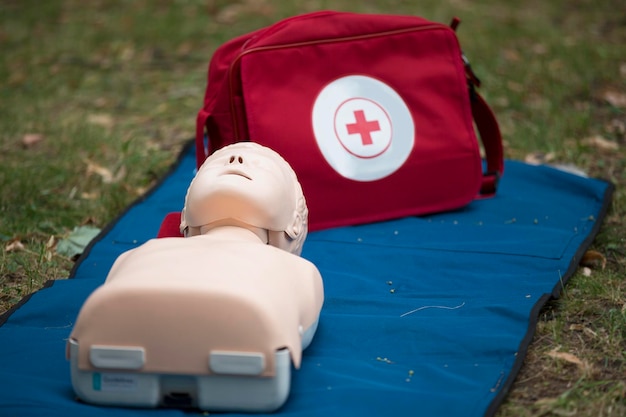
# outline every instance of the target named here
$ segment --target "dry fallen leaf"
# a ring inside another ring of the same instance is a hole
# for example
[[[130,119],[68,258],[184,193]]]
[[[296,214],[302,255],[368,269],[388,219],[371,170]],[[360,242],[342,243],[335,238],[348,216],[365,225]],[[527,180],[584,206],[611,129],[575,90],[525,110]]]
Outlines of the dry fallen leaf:
[[[582,360],[573,354],[566,352],[560,352],[555,349],[548,352],[547,353],[548,356],[556,359],[565,361],[566,362],[574,364],[579,367],[579,369],[585,372],[590,371],[591,367],[588,363]]]
[[[108,128],[112,127],[114,123],[112,115],[101,113],[99,114],[92,114],[87,117],[87,122],[91,124],[97,125],[103,127]]]
[[[623,136],[626,135],[626,120],[614,119],[612,119],[606,126],[606,130],[611,133]]]
[[[56,239],[54,235],[51,235],[45,246],[46,246],[47,249],[49,249],[53,248],[56,244]]]
[[[561,397],[556,397],[552,398],[540,398],[535,402],[535,406],[539,407],[539,415],[553,415],[561,417],[575,417],[577,414],[577,409],[569,410],[562,407],[562,401],[563,401]]]
[[[215,17],[216,21],[223,24],[230,24],[235,22],[237,18],[241,15],[244,10],[243,5],[239,4],[232,4],[225,7],[221,10],[218,13]]]
[[[81,196],[81,199],[86,200],[94,200],[99,198],[99,193],[95,192],[82,192],[80,196]]]
[[[626,108],[626,93],[622,93],[615,91],[606,91],[603,95],[604,100],[605,100],[611,105],[618,108]]]
[[[518,51],[513,49],[506,49],[502,51],[502,54],[505,60],[512,62],[517,62],[521,60],[521,57]]]
[[[116,183],[120,181],[126,176],[127,172],[126,166],[122,165],[116,172],[114,178],[113,177],[113,182]]]
[[[102,181],[107,184],[116,183],[120,181],[126,174],[126,169],[123,165],[114,175],[111,170],[96,163],[88,159],[83,160],[87,166],[87,175],[95,174],[101,177]]]
[[[192,43],[190,42],[182,42],[178,47],[176,51],[178,55],[185,56],[186,56],[193,52],[194,48]]]
[[[583,361],[579,359],[576,355],[570,353],[564,352],[559,352],[555,350],[552,350],[546,354],[552,358],[559,359],[560,359],[570,363],[572,363],[579,366],[582,366],[583,362]]]
[[[121,61],[127,62],[132,61],[135,57],[135,48],[132,46],[125,46],[120,52],[119,57]]]
[[[47,242],[46,242],[44,255],[47,262],[51,261],[54,254],[57,243],[57,241],[54,235],[51,235]]]
[[[109,106],[109,100],[105,97],[97,97],[93,102],[93,103],[96,107],[101,108],[106,107],[108,104]]]
[[[136,195],[136,196],[140,196],[146,193],[149,187],[140,186],[138,187],[132,187],[125,183],[121,185],[123,186],[123,188],[130,193]]]
[[[517,82],[511,81],[507,81],[506,85],[508,89],[512,91],[517,93],[521,93],[525,91],[525,88],[523,84]]]
[[[580,265],[591,268],[599,266],[604,270],[606,266],[607,260],[605,256],[601,253],[597,251],[593,250],[587,250],[580,261]]]
[[[548,49],[546,45],[545,44],[537,43],[531,47],[532,52],[538,55],[545,55],[548,51]]]
[[[619,149],[619,145],[616,142],[610,141],[599,135],[593,136],[582,140],[583,144],[594,147],[599,150],[612,151],[616,151]]]
[[[525,162],[532,165],[538,165],[548,163],[555,159],[555,154],[552,152],[547,153],[539,152],[533,152],[525,156]]]
[[[8,252],[15,252],[20,251],[25,249],[25,246],[17,239],[12,239],[5,247],[5,251]]]
[[[25,134],[22,138],[22,144],[27,148],[29,148],[44,140],[44,136],[42,134],[34,133],[27,133],[29,134]]]
[[[585,326],[581,324],[572,324],[568,327],[570,331],[579,331],[584,333],[593,337],[597,337],[598,335],[597,333],[588,327]]]
[[[111,183],[113,179],[113,173],[109,169],[102,166],[88,159],[85,159],[85,163],[87,164],[87,175],[96,174],[100,176],[103,182],[107,183]]]

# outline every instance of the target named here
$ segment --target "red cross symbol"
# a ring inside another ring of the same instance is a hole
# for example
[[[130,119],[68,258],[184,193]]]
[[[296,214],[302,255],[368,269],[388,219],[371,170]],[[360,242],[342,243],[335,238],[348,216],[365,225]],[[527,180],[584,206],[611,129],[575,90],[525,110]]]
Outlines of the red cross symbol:
[[[367,121],[363,110],[358,110],[353,112],[355,119],[355,123],[347,124],[346,126],[349,134],[359,134],[363,145],[372,145],[373,141],[371,135],[372,132],[381,130],[379,122],[375,120],[373,121]]]

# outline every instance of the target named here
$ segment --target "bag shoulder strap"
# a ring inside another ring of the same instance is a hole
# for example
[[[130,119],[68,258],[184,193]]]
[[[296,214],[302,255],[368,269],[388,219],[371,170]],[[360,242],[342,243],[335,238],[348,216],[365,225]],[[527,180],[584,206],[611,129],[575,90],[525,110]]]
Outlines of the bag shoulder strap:
[[[471,88],[471,104],[472,114],[481,140],[484,147],[486,160],[486,171],[484,172],[480,192],[480,197],[489,197],[496,193],[498,182],[503,173],[504,169],[502,138],[498,123],[494,113],[484,98]]]
[[[462,52],[462,59],[464,64],[470,96],[472,115],[482,143],[484,147],[487,167],[483,175],[482,183],[479,196],[484,198],[492,196],[496,193],[498,182],[503,173],[504,169],[502,138],[498,123],[494,113],[486,101],[476,90],[481,84],[480,80],[476,77],[466,56]],[[451,21],[450,26],[455,32],[461,20],[455,17]]]

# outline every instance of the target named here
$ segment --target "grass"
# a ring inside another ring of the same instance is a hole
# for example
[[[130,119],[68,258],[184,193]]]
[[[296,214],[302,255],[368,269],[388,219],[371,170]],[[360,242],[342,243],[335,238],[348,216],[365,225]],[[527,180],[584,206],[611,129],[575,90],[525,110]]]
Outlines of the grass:
[[[593,175],[612,180],[617,186],[612,208],[592,248],[607,260],[604,268],[596,262],[586,275],[581,268],[569,283],[560,299],[551,302],[542,312],[534,340],[521,373],[498,416],[626,416],[626,196],[626,13],[620,0],[482,1],[349,1],[211,0],[101,1],[56,0],[47,2],[7,0],[0,3],[0,114],[0,313],[15,304],[21,297],[41,287],[46,280],[66,277],[73,261],[56,254],[54,245],[76,226],[86,224],[103,227],[164,174],[183,144],[193,135],[196,112],[202,102],[208,61],[214,49],[226,40],[291,15],[326,8],[367,12],[415,14],[446,23],[455,15],[463,18],[458,37],[484,84],[481,91],[495,109],[506,139],[506,157],[523,160],[530,155],[549,162],[576,165]]]

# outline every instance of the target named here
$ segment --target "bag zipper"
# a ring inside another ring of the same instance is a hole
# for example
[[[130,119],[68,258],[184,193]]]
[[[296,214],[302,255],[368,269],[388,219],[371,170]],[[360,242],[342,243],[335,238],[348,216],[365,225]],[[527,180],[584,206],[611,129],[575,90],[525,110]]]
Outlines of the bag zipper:
[[[230,104],[234,137],[234,141],[242,140],[240,137],[238,114],[234,98],[236,93],[237,81],[236,72],[239,68],[241,60],[243,57],[252,53],[261,52],[279,49],[308,46],[316,44],[328,44],[367,39],[386,36],[390,36],[413,32],[418,32],[435,29],[440,30],[450,30],[449,26],[438,23],[434,23],[418,27],[412,27],[387,31],[337,38],[322,39],[284,44],[255,47],[244,50],[245,44],[241,51],[233,60],[230,66],[228,75]],[[278,28],[269,32],[263,32],[259,34],[257,38],[267,34],[275,33],[279,29],[285,26],[286,24],[304,16],[295,16],[287,20],[288,22],[282,21],[283,25],[277,24]],[[314,14],[320,15],[334,13],[332,12],[319,12]]]
[[[249,44],[263,37],[269,36],[277,32],[294,21],[308,20],[310,18],[314,18],[322,16],[339,14],[338,12],[325,10],[325,11],[312,12],[307,14],[302,15],[298,15],[286,18],[266,28],[265,30],[261,31],[254,36],[247,40],[242,46],[242,50],[246,49]]]

